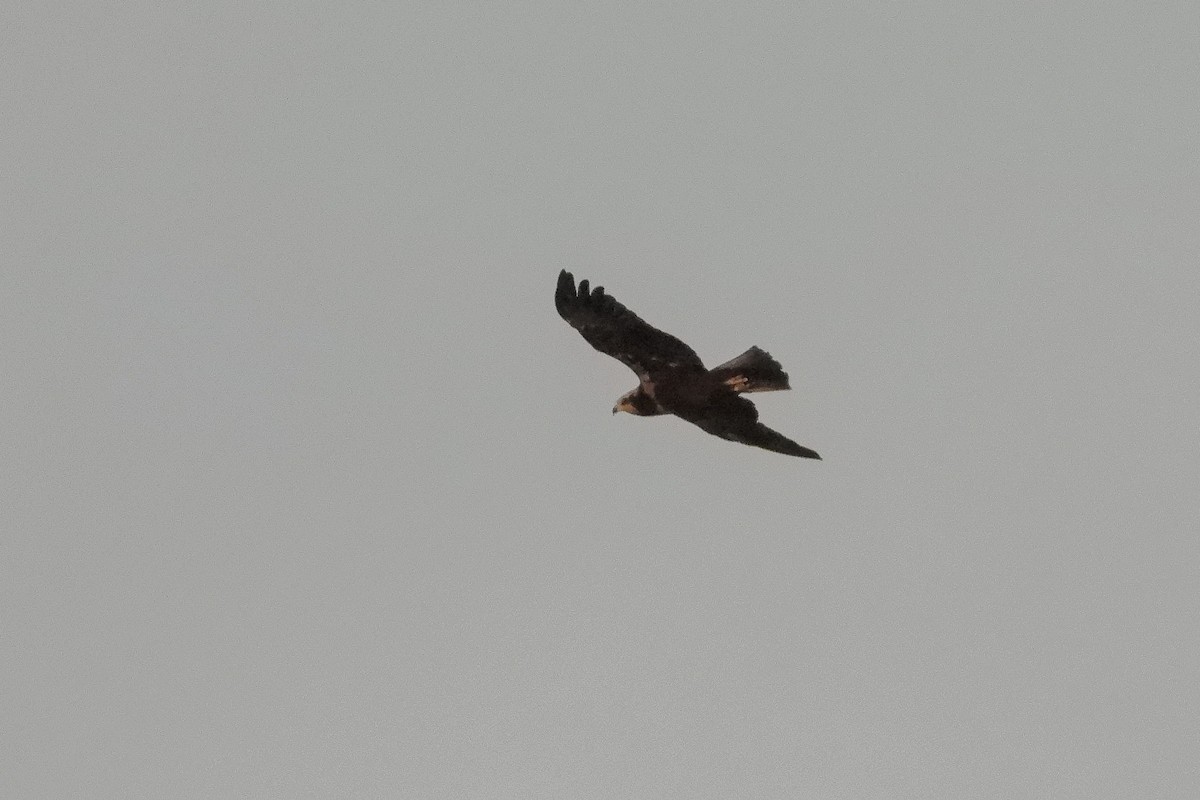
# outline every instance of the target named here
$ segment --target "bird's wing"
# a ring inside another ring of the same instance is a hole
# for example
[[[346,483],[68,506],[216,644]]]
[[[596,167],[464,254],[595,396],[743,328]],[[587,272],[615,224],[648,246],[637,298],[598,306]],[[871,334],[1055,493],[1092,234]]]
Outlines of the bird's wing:
[[[706,432],[724,439],[757,447],[787,455],[820,460],[820,456],[814,451],[800,445],[757,421],[758,413],[753,404],[745,397],[730,395],[705,406],[673,409],[676,415],[696,425]]]
[[[581,334],[586,341],[599,351],[615,358],[628,366],[644,381],[652,371],[664,368],[692,367],[703,370],[702,361],[691,348],[676,338],[651,326],[610,296],[600,286],[590,289],[588,280],[580,281],[577,289],[572,274],[564,270],[559,275],[555,296],[555,305],[560,315]]]
[[[819,454],[812,450],[802,446],[761,423],[758,422],[744,428],[730,430],[716,434],[723,438],[775,452],[798,457],[821,460]]]

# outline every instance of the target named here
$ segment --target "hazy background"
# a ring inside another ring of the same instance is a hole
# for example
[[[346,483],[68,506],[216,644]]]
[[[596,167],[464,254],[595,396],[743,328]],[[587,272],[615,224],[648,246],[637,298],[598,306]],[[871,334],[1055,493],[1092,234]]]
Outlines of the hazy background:
[[[692,3],[19,3],[0,12],[4,218],[0,222],[0,524],[0,795],[15,798],[1194,798],[1200,795],[1200,13],[1195,3]],[[633,374],[588,347],[553,311],[554,280],[562,267],[593,281],[716,364],[757,343],[784,362],[796,391],[758,397],[763,420],[825,456],[815,463],[726,443],[679,421],[609,416]]]

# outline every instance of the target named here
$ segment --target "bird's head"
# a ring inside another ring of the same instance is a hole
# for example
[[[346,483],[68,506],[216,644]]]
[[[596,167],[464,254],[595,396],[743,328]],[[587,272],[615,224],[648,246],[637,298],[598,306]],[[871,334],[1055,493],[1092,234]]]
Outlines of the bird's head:
[[[620,397],[611,411],[615,415],[618,411],[640,416],[654,414],[653,404],[649,397],[639,387]]]

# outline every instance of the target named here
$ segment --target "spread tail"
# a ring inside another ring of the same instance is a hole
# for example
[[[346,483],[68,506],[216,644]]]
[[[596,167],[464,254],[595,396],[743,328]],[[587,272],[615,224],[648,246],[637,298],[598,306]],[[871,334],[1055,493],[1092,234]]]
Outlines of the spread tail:
[[[765,351],[755,346],[731,360],[709,371],[736,393],[784,390],[790,389],[787,373],[783,371],[782,366]]]

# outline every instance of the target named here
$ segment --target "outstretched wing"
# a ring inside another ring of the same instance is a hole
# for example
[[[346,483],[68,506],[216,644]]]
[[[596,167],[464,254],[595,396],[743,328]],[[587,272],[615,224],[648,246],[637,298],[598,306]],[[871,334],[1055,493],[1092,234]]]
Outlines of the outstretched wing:
[[[581,334],[586,341],[599,351],[615,358],[628,366],[643,380],[653,371],[663,368],[690,367],[703,370],[703,364],[695,352],[680,340],[651,326],[603,291],[602,287],[589,288],[588,280],[580,281],[577,289],[572,274],[564,270],[559,275],[555,297],[555,305],[560,315]]]
[[[743,429],[734,429],[718,434],[723,438],[775,452],[798,457],[821,460],[819,454],[812,450],[802,446],[761,423],[757,422]]]
[[[674,413],[709,433],[724,439],[745,444],[788,455],[821,460],[815,451],[800,445],[757,421],[758,413],[752,402],[745,398],[732,394],[704,406],[679,409],[674,409]]]

